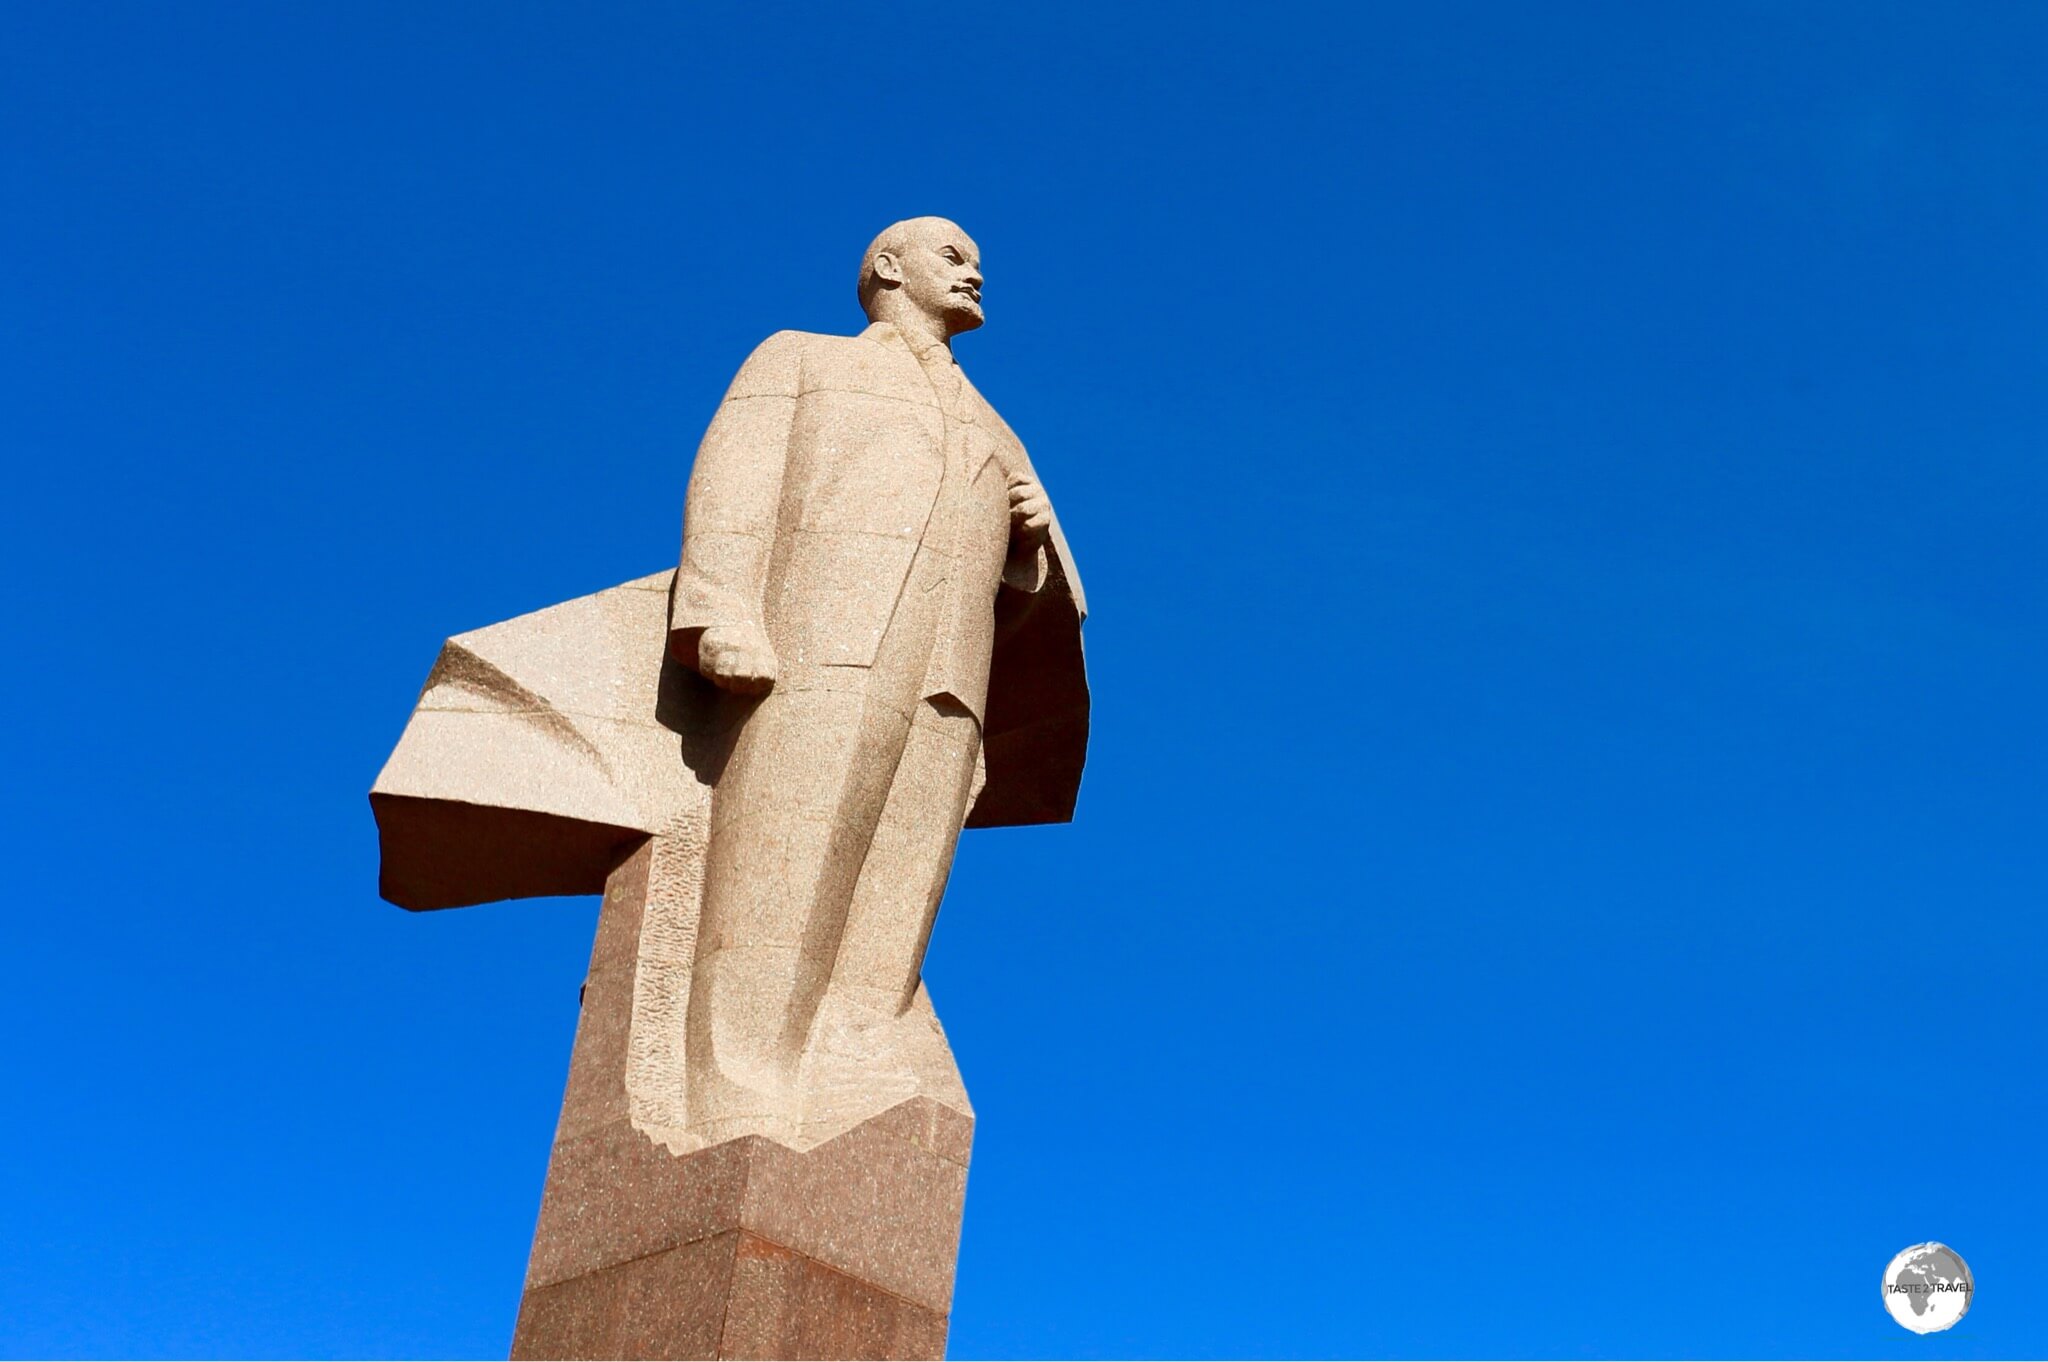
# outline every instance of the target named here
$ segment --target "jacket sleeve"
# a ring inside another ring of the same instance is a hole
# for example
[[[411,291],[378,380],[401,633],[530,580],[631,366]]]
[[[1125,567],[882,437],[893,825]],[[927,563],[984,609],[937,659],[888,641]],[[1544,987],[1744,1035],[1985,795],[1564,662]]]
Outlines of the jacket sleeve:
[[[777,524],[788,445],[798,391],[803,336],[786,330],[769,337],[747,358],[722,401],[700,445],[691,474],[686,501],[681,560],[670,597],[669,648],[678,661],[697,666],[697,636],[707,627],[733,625],[762,626],[765,579]]]

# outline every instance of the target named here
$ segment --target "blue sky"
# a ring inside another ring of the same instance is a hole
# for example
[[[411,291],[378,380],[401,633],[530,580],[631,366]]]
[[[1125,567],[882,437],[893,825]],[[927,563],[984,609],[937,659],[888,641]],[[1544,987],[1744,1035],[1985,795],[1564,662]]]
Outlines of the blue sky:
[[[0,371],[8,836],[0,1026],[12,1037],[0,1145],[0,1350],[10,1355],[498,1356],[509,1342],[596,906],[543,900],[414,917],[379,902],[367,790],[442,639],[672,563],[691,450],[737,361],[773,329],[854,330],[858,251],[890,219],[949,213],[984,246],[990,322],[959,354],[1033,451],[1088,582],[1095,735],[1076,824],[968,836],[926,968],[980,1114],[951,1344],[959,1356],[2016,1356],[2048,1353],[2043,807],[2048,407],[2048,10],[2015,4],[833,6],[421,4],[18,6],[0,12]],[[1896,1250],[1929,1238],[1965,1255],[1982,1294],[1954,1333],[1915,1339],[1883,1315],[1877,1277]]]

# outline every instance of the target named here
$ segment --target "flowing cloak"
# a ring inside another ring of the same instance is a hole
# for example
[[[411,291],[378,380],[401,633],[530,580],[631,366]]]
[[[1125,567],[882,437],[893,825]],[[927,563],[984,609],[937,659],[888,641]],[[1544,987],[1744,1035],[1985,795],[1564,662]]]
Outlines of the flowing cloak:
[[[710,684],[667,655],[671,569],[446,640],[399,741],[369,793],[381,846],[380,892],[389,902],[418,911],[514,898],[601,893],[612,867],[645,838],[692,828],[707,812],[716,771],[698,758],[722,701]],[[1081,639],[1086,599],[1056,517],[1051,528],[1046,581],[1036,592],[1000,589],[983,744],[987,779],[965,822],[969,828],[1071,821],[1088,741],[1089,701]]]

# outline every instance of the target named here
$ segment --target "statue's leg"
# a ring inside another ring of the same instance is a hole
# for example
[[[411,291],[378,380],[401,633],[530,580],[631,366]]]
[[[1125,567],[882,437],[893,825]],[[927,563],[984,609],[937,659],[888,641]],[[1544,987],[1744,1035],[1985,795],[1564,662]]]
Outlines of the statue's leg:
[[[948,877],[974,785],[981,729],[971,713],[948,695],[921,701],[855,888],[831,985],[835,998],[843,993],[864,1011],[898,1016],[910,1007],[918,988],[922,961]]]
[[[850,903],[915,717],[937,627],[942,563],[920,548],[869,667],[822,666],[787,657],[774,687],[746,718],[713,794],[704,891],[687,1023],[688,1121],[693,1132],[713,1143],[748,1133],[795,1141],[803,1117],[797,1079],[805,1047],[838,958]]]
[[[909,716],[886,696],[871,694],[865,671],[839,668],[841,676],[776,688],[747,718],[715,791],[686,1042],[690,1128],[713,1142],[748,1133],[793,1140],[801,1119],[794,1081],[805,1039],[828,982],[852,896],[910,727]]]

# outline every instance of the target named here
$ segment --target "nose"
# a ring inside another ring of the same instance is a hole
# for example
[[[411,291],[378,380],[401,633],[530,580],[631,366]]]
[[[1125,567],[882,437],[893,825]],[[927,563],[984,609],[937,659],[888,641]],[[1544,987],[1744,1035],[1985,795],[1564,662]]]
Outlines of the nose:
[[[979,290],[983,283],[983,277],[978,267],[969,266],[965,280],[969,286]]]

